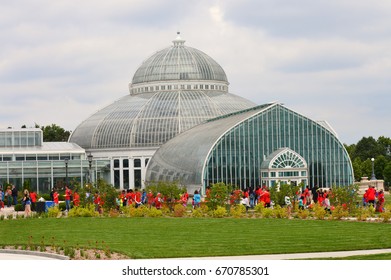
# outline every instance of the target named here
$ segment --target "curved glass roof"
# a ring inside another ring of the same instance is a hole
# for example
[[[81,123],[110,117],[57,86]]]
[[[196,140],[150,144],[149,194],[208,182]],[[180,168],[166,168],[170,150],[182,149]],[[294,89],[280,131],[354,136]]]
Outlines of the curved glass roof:
[[[132,85],[143,83],[147,83],[159,81],[182,80],[200,80],[219,81],[228,83],[226,75],[222,67],[214,60],[209,56],[202,52],[194,48],[184,46],[184,41],[178,35],[172,46],[159,51],[143,62],[142,64],[135,73],[132,80]]]
[[[156,148],[170,139],[194,126],[212,118],[253,107],[255,103],[228,92],[228,82],[224,70],[209,56],[198,50],[184,46],[184,41],[179,36],[173,41],[174,45],[159,52],[147,59],[135,73],[130,89],[130,95],[126,96],[97,112],[79,125],[71,135],[69,142],[74,142],[86,149],[103,149]]]
[[[227,93],[207,91],[161,91],[156,93],[146,93],[134,95],[128,95],[120,99],[99,111],[80,124],[71,135],[69,142],[75,142],[85,149],[145,147],[157,147],[164,143],[178,134],[209,119],[222,115],[242,110],[254,106],[255,104],[245,99],[235,95]]]
[[[178,181],[190,188],[197,188],[219,182],[223,182],[243,187],[260,185],[260,168],[266,159],[269,164],[271,157],[276,167],[301,166],[306,162],[308,167],[309,183],[314,186],[327,187],[334,185],[341,186],[347,186],[353,183],[353,171],[349,156],[343,145],[333,133],[322,125],[283,106],[275,103],[263,105],[233,113],[210,120],[187,131],[172,139],[159,148],[149,162],[146,174],[146,181]]]

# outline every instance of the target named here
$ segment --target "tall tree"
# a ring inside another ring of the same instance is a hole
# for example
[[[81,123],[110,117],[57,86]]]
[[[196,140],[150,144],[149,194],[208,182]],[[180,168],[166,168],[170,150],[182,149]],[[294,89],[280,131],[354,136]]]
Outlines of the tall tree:
[[[43,141],[46,142],[67,142],[71,132],[65,130],[61,127],[55,124],[51,124],[53,125],[42,126],[41,128],[43,132]]]

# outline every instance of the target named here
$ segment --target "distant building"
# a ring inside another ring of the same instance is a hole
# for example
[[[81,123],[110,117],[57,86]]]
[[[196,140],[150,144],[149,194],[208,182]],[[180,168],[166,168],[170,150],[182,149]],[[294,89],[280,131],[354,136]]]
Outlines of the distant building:
[[[57,187],[64,187],[67,176],[69,181],[75,180],[83,184],[89,180],[91,173],[91,178],[98,176],[105,178],[110,172],[104,168],[110,161],[94,161],[93,168],[90,173],[88,160],[84,149],[74,143],[62,142],[43,142],[43,133],[41,129],[35,128],[23,128],[19,129],[0,129],[0,184],[4,186],[7,182],[13,184],[21,191],[24,184],[28,183],[31,189],[41,193],[49,193],[52,188]]]

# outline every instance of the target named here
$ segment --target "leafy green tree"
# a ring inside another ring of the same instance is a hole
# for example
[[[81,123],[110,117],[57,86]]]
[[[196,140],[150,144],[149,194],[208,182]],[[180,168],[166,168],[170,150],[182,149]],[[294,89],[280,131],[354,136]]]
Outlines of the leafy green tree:
[[[383,172],[384,169],[388,162],[385,156],[381,155],[377,157],[376,158],[374,162],[374,167],[375,175],[377,179],[384,179]]]
[[[371,178],[372,170],[372,163],[370,158],[369,158],[365,160],[364,160],[361,165],[361,166],[363,177],[368,177],[369,179]]]
[[[375,158],[380,155],[384,154],[384,148],[380,145],[378,143],[373,137],[363,137],[356,145],[353,156],[354,158],[357,157],[364,161],[371,158]]]
[[[112,185],[108,183],[104,180],[99,178],[95,184],[95,190],[93,190],[92,195],[94,194],[96,190],[99,192],[100,196],[104,203],[102,206],[105,211],[109,211],[111,209],[115,209],[116,207],[116,199],[118,196],[118,190]]]
[[[385,182],[385,184],[388,188],[391,184],[391,162],[388,162],[384,168],[383,171],[383,175]]]
[[[222,182],[218,183],[215,183],[210,186],[210,191],[209,196],[207,199],[206,205],[207,205],[209,209],[214,210],[218,208],[216,207],[225,207],[226,204],[230,193],[233,189],[232,186],[226,184]]]
[[[303,182],[296,186],[284,183],[280,183],[280,185],[277,189],[277,187],[272,187],[270,188],[270,192],[271,200],[277,205],[283,206],[285,203],[285,196],[289,196],[290,197],[292,202],[294,202],[294,198],[297,192],[304,187],[304,186]]]
[[[363,169],[362,164],[363,166],[362,160],[358,157],[353,160],[352,159],[352,164],[354,172],[354,177],[356,181],[360,181],[363,176],[364,176]]]
[[[356,204],[358,199],[358,192],[359,186],[353,184],[353,185],[341,187],[335,187],[335,186],[331,188],[330,203],[335,206],[343,206],[343,208],[345,208],[350,211],[356,208]]]
[[[50,124],[52,125],[42,126],[41,128],[43,132],[43,141],[46,142],[67,142],[71,133],[70,131],[67,131],[63,128],[55,124]],[[39,125],[34,125],[39,129]]]

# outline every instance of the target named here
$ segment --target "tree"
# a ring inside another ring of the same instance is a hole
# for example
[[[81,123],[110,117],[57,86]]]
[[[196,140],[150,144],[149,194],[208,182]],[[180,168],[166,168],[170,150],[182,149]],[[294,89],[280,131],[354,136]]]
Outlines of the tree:
[[[66,131],[61,127],[55,124],[51,124],[53,125],[42,126],[41,128],[43,132],[43,141],[46,142],[64,142],[68,141],[68,139],[71,133],[70,131]],[[36,123],[36,127],[40,127]]]
[[[380,155],[384,154],[384,147],[378,144],[378,142],[372,137],[363,137],[357,144],[354,150],[353,157],[354,158],[358,157],[363,161],[364,161],[371,158],[375,158]]]
[[[390,186],[391,182],[391,162],[388,162],[383,171],[383,178],[384,176],[385,184],[386,186]]]
[[[356,181],[360,181],[361,179],[364,175],[363,171],[363,167],[362,160],[359,158],[354,158],[356,159],[352,160],[352,164],[354,172],[354,177]]]
[[[339,205],[342,206],[350,211],[356,208],[356,203],[358,199],[358,189],[359,189],[358,185],[349,185],[351,186],[339,187],[335,187],[335,186],[331,188],[331,193],[330,200],[331,204],[335,206]]]
[[[216,183],[211,185],[210,190],[210,194],[207,202],[206,203],[209,209],[215,210],[219,206],[224,208],[226,204],[228,199],[229,194],[232,190],[232,186],[229,186],[222,182],[218,183]]]
[[[288,197],[292,198],[293,202],[295,201],[295,197],[297,192],[304,187],[304,186],[303,182],[297,185],[293,185],[279,182],[279,187],[272,187],[270,188],[270,192],[271,198],[275,204],[282,206],[285,205],[285,196],[290,196]]]

